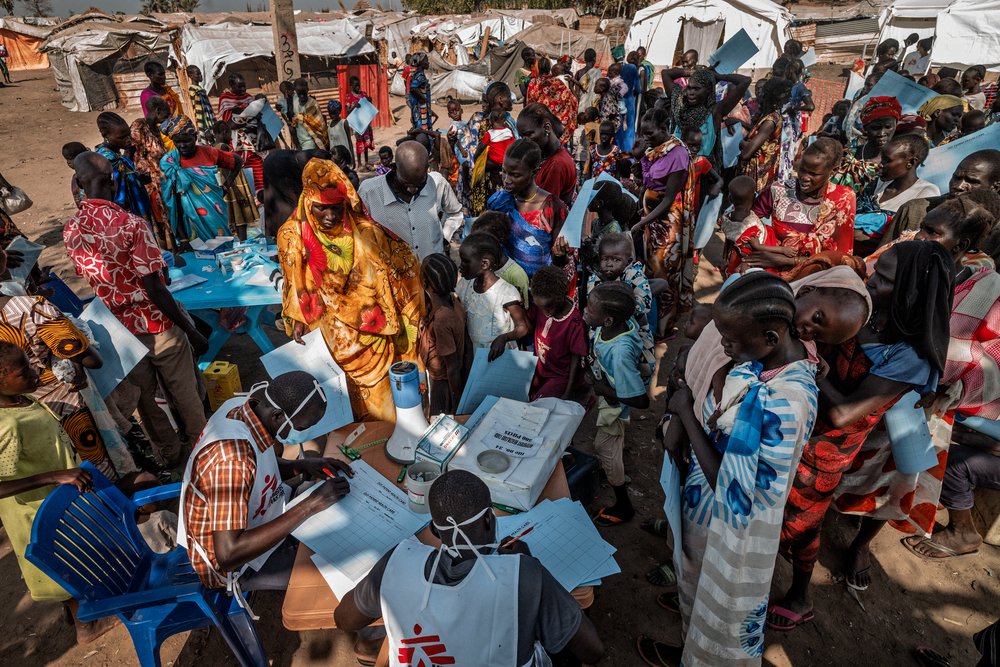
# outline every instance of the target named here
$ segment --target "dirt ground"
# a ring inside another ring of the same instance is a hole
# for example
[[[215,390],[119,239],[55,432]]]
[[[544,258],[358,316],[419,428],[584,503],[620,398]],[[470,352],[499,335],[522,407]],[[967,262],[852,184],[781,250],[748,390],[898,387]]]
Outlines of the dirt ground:
[[[865,663],[878,666],[915,664],[908,652],[916,645],[930,645],[950,656],[953,666],[974,665],[978,656],[971,644],[971,634],[995,620],[1000,606],[1000,550],[985,546],[979,555],[942,562],[925,562],[910,555],[899,543],[900,535],[888,528],[874,542],[873,585],[862,597],[866,612],[831,577],[839,569],[842,550],[850,541],[852,526],[848,518],[836,516],[825,528],[823,552],[815,576],[816,621],[786,635],[768,632],[764,663],[778,667],[803,667]],[[6,147],[0,165],[3,176],[26,190],[36,204],[15,220],[28,237],[49,246],[41,258],[75,288],[86,291],[74,275],[61,243],[61,228],[71,213],[70,172],[58,152],[63,143],[76,140],[92,146],[99,141],[94,113],[71,113],[60,105],[50,72],[15,74],[16,86],[0,90],[0,145]],[[640,519],[662,515],[662,496],[658,483],[661,452],[652,437],[653,426],[663,410],[663,398],[633,421],[626,461],[638,516],[631,524],[603,531],[606,538],[616,546],[623,574],[605,580],[590,614],[608,650],[603,664],[618,666],[640,665],[633,643],[640,632],[667,640],[679,638],[679,620],[654,604],[657,590],[646,583],[644,573],[669,555],[663,542],[639,530]],[[77,647],[71,628],[63,623],[60,605],[33,603],[27,594],[6,536],[0,536],[0,659],[0,664],[109,666],[138,664],[128,634],[120,627],[89,646]],[[263,619],[257,625],[273,664],[300,667],[319,665],[346,667],[355,663],[347,635],[335,631],[289,632],[280,624],[281,593],[263,594],[253,606]],[[234,660],[217,635],[204,630],[180,635],[168,640],[162,650],[163,665],[234,664]],[[238,362],[245,387],[263,374],[256,346],[238,335],[224,349],[220,358]],[[710,261],[718,259],[721,244],[716,240],[708,247],[697,281],[697,298],[711,301],[721,280]],[[775,595],[782,593],[790,579],[790,567],[779,559],[774,578]],[[591,420],[577,433],[576,444],[588,448],[593,434]],[[380,144],[389,142],[403,130],[376,132]],[[275,343],[283,341],[283,334],[271,331]]]

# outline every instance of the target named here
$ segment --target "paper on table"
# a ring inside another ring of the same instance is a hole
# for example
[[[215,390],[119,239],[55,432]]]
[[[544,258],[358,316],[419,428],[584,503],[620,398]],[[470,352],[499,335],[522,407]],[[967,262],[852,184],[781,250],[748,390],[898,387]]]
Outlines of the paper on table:
[[[328,508],[311,516],[294,531],[293,535],[326,561],[344,577],[355,584],[367,573],[382,556],[404,539],[413,535],[427,525],[427,517],[410,511],[406,494],[362,459],[350,463],[355,476],[350,479],[351,492]],[[293,501],[293,505],[300,502],[321,485],[317,484]]]
[[[988,126],[984,129],[946,144],[931,149],[924,163],[917,171],[918,176],[937,185],[942,193],[948,192],[950,188],[950,180],[959,163],[972,153],[987,147],[993,147],[1000,146],[1000,122]]]
[[[320,437],[354,420],[344,373],[333,359],[323,337],[321,329],[317,329],[303,336],[304,346],[292,341],[262,356],[261,361],[269,375],[274,378],[284,373],[299,370],[310,373],[320,384],[324,391],[327,401],[325,415],[317,424],[303,432],[293,430],[288,437],[288,444],[298,444],[314,438]]]
[[[94,337],[96,346],[103,360],[102,368],[86,370],[103,399],[107,397],[138,363],[148,354],[148,350],[111,312],[99,298],[95,298],[81,314],[80,318],[88,323]]]
[[[529,548],[531,552],[567,591],[620,571],[612,556],[617,550],[603,539],[581,504],[567,499],[555,501],[543,501],[527,512],[513,516],[498,518],[497,535],[503,537],[518,535],[531,526],[532,531],[521,539]]]
[[[273,109],[269,103],[265,103],[260,116],[260,121],[264,126],[266,130],[273,140],[277,140],[284,126],[284,122],[281,116]]]
[[[172,279],[168,289],[169,292],[174,293],[207,281],[204,277],[193,274],[183,274],[180,278]]]
[[[892,454],[896,469],[903,474],[915,474],[926,470],[936,465],[937,461],[930,432],[923,409],[915,406],[921,397],[914,391],[910,391],[902,396],[895,404],[884,413],[884,422],[890,441]]]
[[[728,40],[708,58],[708,65],[716,64],[715,71],[719,74],[731,74],[752,58],[760,50],[747,33],[745,29],[741,30]]]
[[[741,154],[740,145],[745,135],[745,131],[742,124],[738,123],[728,128],[724,126],[721,130],[723,153],[723,163],[726,168],[730,168],[734,166],[738,163]],[[730,129],[734,131],[730,135]]]
[[[625,189],[618,180],[605,171],[598,176],[584,181],[561,229],[559,236],[566,239],[571,248],[579,248],[582,240],[582,229],[588,208],[598,193],[598,184],[604,182],[615,183],[624,194],[638,202],[637,198]]]
[[[704,202],[700,211],[696,224],[694,234],[694,247],[697,251],[703,249],[709,242],[716,228],[721,210],[722,198],[721,194],[710,198]]]
[[[660,483],[665,495],[664,510],[673,538],[673,565],[675,574],[678,582],[681,578],[682,557],[681,524],[681,491],[679,470],[668,452],[664,452],[663,465],[661,470]]]
[[[467,382],[456,414],[468,414],[474,411],[488,395],[526,402],[537,362],[537,357],[529,352],[508,349],[499,357],[492,362],[488,362],[489,348],[477,348]]]
[[[12,279],[22,283],[24,282],[37,262],[44,248],[43,245],[34,243],[21,236],[16,236],[6,248],[7,251],[15,251],[21,253],[23,257],[22,264],[15,268],[9,268],[9,272]]]
[[[358,105],[347,117],[347,121],[352,130],[359,134],[363,134],[367,129],[378,113],[378,109],[366,98],[362,98]]]

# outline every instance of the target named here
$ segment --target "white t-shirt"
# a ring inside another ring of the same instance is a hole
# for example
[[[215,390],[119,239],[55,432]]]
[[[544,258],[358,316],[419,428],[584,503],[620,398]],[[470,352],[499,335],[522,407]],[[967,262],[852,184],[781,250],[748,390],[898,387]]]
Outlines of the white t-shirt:
[[[881,210],[896,212],[904,204],[912,200],[940,196],[940,189],[934,184],[923,179],[918,178],[912,186],[888,200],[881,201],[882,195],[891,182],[879,180],[876,189],[876,197]]]
[[[466,310],[467,329],[474,347],[489,347],[498,336],[514,330],[513,319],[504,306],[512,303],[521,304],[521,296],[518,290],[499,276],[495,284],[482,294],[476,292],[473,280],[459,279],[456,291]],[[507,346],[513,349],[517,346],[512,340]]]

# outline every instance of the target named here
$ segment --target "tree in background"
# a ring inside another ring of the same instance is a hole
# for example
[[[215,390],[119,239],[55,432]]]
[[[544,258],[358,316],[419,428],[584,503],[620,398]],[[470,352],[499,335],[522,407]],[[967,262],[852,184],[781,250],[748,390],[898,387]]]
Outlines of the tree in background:
[[[157,13],[191,12],[195,10],[199,4],[199,0],[145,0],[142,9],[142,13],[147,15]]]
[[[20,0],[30,14],[36,17],[51,16],[53,12],[50,0]],[[8,13],[13,13],[13,4],[12,0],[4,0],[4,6],[8,9]]]

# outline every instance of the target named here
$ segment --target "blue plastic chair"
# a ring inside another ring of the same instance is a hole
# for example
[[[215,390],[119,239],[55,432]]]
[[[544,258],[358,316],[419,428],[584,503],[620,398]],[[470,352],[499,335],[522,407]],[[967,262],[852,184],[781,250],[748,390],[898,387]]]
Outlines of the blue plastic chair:
[[[75,317],[79,317],[85,306],[94,298],[80,299],[70,287],[54,273],[50,273],[43,287],[52,290],[52,295],[47,299],[62,311]]]
[[[161,643],[174,634],[212,625],[218,630],[243,667],[266,667],[268,661],[251,617],[224,589],[209,589],[203,586],[192,568],[185,548],[179,546],[167,554],[155,554],[148,546],[138,529],[135,519],[137,508],[142,505],[175,497],[180,493],[180,483],[137,492],[130,500],[90,464],[81,464],[94,476],[94,491],[82,494],[72,485],[61,485],[46,498],[35,517],[25,557],[79,601],[78,619],[89,622],[115,613],[130,631],[141,666],[159,667]]]

